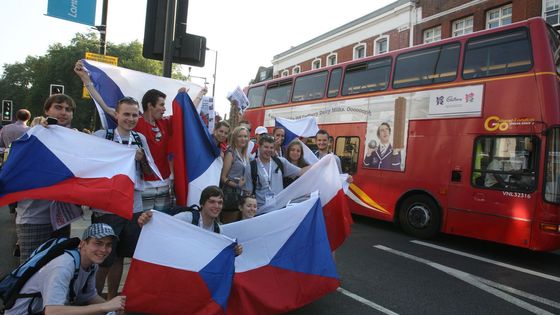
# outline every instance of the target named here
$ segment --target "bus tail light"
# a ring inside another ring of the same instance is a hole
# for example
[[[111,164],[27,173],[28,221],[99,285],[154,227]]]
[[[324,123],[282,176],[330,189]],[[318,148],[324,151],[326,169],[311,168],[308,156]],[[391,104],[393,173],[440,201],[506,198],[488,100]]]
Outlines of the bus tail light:
[[[560,233],[560,225],[556,224],[541,223],[541,225],[540,226],[542,231],[549,232],[553,232]]]

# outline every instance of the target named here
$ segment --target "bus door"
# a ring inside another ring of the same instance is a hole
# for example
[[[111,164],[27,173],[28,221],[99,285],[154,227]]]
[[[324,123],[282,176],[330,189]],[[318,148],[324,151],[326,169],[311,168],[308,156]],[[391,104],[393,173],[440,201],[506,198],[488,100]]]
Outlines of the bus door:
[[[536,137],[521,135],[519,136],[480,136],[472,139],[474,146],[465,145],[458,146],[454,154],[451,171],[449,175],[448,202],[448,211],[442,231],[481,239],[486,239],[518,246],[527,247],[530,241],[531,227],[537,197],[536,188],[536,173],[538,162],[538,141]]]

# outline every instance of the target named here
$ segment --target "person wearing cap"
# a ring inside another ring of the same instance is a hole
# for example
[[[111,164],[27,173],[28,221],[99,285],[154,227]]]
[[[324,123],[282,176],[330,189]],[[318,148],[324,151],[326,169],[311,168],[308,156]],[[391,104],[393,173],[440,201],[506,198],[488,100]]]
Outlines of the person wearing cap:
[[[69,301],[69,294],[70,286],[74,277],[75,267],[74,259],[69,253],[65,253],[53,259],[33,275],[25,284],[21,290],[22,294],[39,292],[41,297],[22,298],[18,299],[12,308],[6,311],[4,315],[20,315],[43,312],[47,315],[52,314],[104,314],[108,312],[124,312],[126,296],[119,296],[107,301],[98,295],[95,286],[95,274],[97,270],[97,265],[102,262],[110,253],[112,249],[112,243],[117,237],[111,227],[102,223],[97,223],[89,226],[85,231],[78,247],[80,254],[80,268],[77,278],[73,283],[76,296],[72,302]]]
[[[255,136],[256,140],[253,144],[253,146],[249,148],[250,150],[251,159],[255,159],[258,155],[258,150],[259,146],[258,144],[260,140],[260,138],[263,134],[267,134],[268,132],[268,130],[263,126],[258,126],[255,130]]]

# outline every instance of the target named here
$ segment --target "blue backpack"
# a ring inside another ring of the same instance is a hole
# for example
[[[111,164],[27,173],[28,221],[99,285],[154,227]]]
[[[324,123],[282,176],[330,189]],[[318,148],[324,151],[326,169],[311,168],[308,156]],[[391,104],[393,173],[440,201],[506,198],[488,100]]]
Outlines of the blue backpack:
[[[57,257],[65,253],[69,254],[73,257],[75,266],[74,275],[70,283],[69,297],[71,302],[75,299],[74,283],[78,276],[80,268],[80,254],[78,247],[80,240],[79,238],[63,238],[50,239],[38,247],[25,262],[10,273],[4,276],[0,281],[0,297],[3,301],[5,310],[12,308],[18,298],[33,298],[42,297],[40,292],[21,294],[20,291],[28,280],[45,265]],[[31,312],[31,301],[28,308],[30,314]],[[88,282],[93,273],[89,273]]]

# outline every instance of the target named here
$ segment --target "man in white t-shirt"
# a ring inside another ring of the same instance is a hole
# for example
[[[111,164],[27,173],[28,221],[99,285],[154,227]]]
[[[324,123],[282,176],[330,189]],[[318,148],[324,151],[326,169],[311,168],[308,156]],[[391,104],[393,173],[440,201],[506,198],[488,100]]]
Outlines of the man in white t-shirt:
[[[80,258],[80,270],[71,290],[76,293],[74,300],[70,302],[70,287],[75,271],[75,264],[74,259],[70,254],[65,253],[52,260],[33,275],[25,284],[19,294],[30,294],[39,293],[39,296],[17,299],[13,307],[6,311],[4,315],[25,315],[30,313],[59,314],[92,314],[124,311],[126,297],[118,296],[109,301],[105,300],[97,294],[95,287],[95,274],[97,270],[97,265],[103,261],[110,253],[112,249],[111,244],[117,237],[110,226],[100,223],[91,225],[85,230],[79,246]]]

